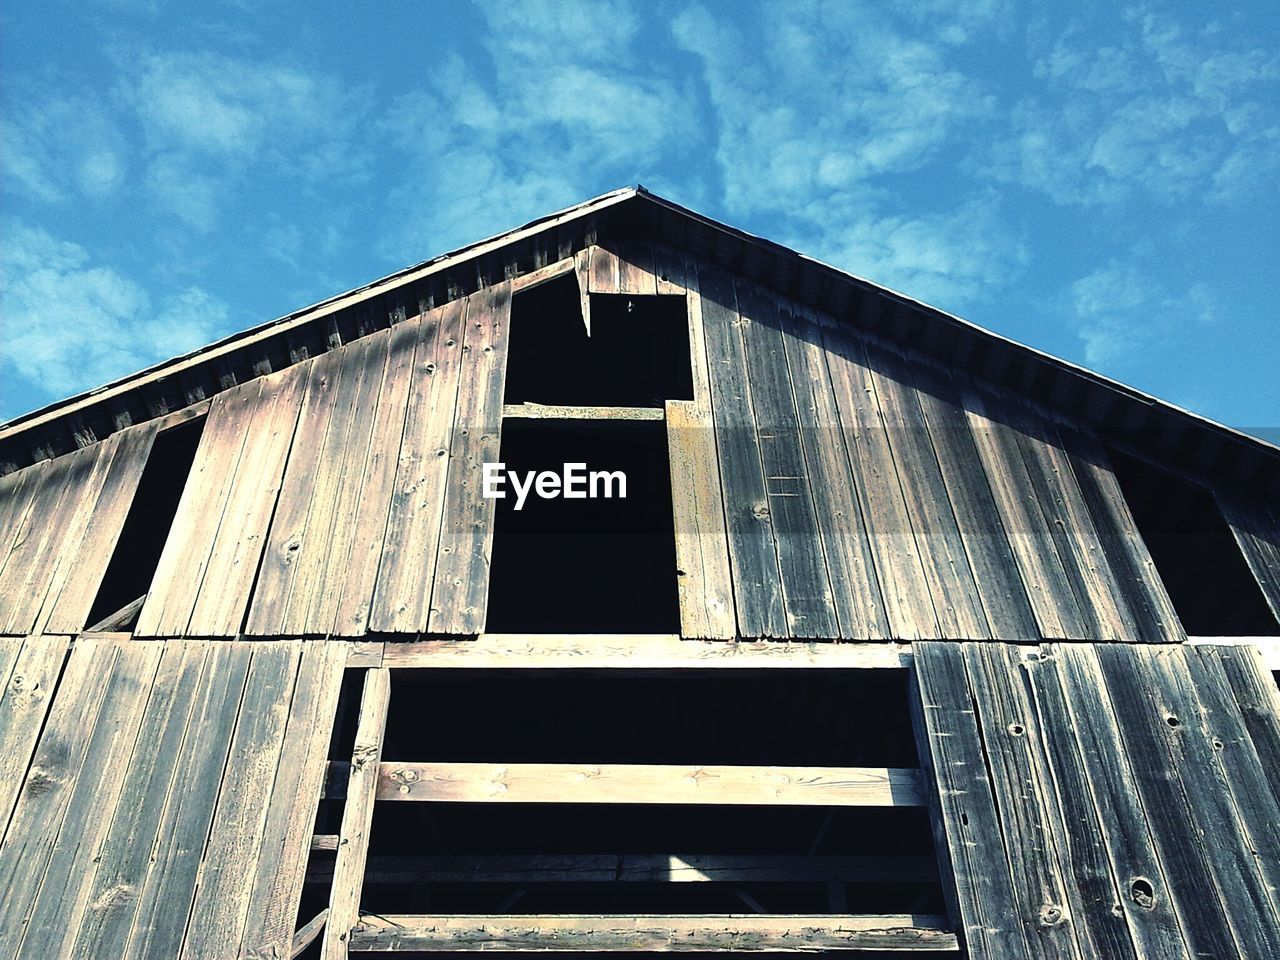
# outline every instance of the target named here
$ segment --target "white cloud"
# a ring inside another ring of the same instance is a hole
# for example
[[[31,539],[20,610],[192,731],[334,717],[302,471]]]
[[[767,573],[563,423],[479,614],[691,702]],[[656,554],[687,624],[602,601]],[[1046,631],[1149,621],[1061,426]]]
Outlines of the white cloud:
[[[0,257],[0,310],[4,331],[0,341],[0,363],[10,371],[4,379],[26,381],[36,392],[51,399],[84,390],[209,342],[227,330],[228,310],[224,303],[195,286],[166,295],[156,307],[143,286],[111,269],[93,263],[89,253],[77,244],[58,240],[45,231],[18,223],[8,228]]]
[[[45,202],[61,202],[77,197],[100,199],[115,193],[125,181],[128,165],[126,144],[106,105],[94,97],[47,97],[36,91],[29,91],[8,103],[0,128],[5,183],[7,187],[29,198]]]

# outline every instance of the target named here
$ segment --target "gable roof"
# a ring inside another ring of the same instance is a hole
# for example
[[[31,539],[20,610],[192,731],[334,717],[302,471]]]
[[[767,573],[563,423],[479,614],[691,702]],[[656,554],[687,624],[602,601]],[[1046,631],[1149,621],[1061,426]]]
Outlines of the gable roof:
[[[525,276],[573,257],[577,251],[600,241],[652,240],[678,247],[850,323],[1013,390],[1091,425],[1101,435],[1141,450],[1179,468],[1280,495],[1280,448],[1069,362],[1017,342],[899,292],[835,268],[776,243],[719,222],[636,186],[617,190],[403,270],[0,425],[0,473],[72,450],[133,424],[178,411],[244,381],[278,370],[387,326],[423,306],[436,306],[501,280]]]

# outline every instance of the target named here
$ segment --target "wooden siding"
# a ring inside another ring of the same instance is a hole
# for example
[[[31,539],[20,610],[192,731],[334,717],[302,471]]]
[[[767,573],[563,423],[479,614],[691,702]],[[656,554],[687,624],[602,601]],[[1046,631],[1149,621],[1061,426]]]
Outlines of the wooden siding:
[[[102,442],[0,478],[0,634],[20,635],[45,632],[73,635],[83,629],[127,515],[157,430],[154,422],[117,433]]]
[[[1280,953],[1280,917],[1276,896],[1280,846],[1280,813],[1273,778],[1280,727],[1280,694],[1254,647],[1054,644],[1033,651],[1001,644],[929,642],[914,645],[917,733],[932,782],[944,874],[955,882],[954,921],[964,932],[971,958],[1262,957]]]
[[[67,649],[65,637],[0,640],[0,674],[6,681],[0,705],[0,824],[6,824],[0,849],[0,952],[7,957],[109,956],[219,958],[287,955],[292,938],[346,652],[346,644],[169,642],[137,643],[85,638],[76,641],[59,679]]]
[[[1225,490],[1216,490],[1216,499],[1274,616],[1280,622],[1280,505]]]

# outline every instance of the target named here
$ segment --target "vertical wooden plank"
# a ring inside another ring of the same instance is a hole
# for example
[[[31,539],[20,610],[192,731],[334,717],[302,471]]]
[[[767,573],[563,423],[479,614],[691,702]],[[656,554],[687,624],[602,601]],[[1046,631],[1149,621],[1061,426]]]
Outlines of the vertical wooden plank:
[[[37,634],[49,632],[47,626],[53,607],[67,582],[78,553],[88,534],[124,434],[118,433],[83,450],[87,454],[92,451],[91,464],[80,483],[67,487],[54,515],[46,520],[51,531],[40,548],[39,573],[29,579],[27,588],[32,619],[31,632]],[[106,565],[107,559],[99,557],[99,578]],[[67,632],[77,632],[84,627],[83,621]]]
[[[1280,803],[1280,691],[1272,675],[1266,668],[1260,651],[1256,646],[1248,645],[1227,646],[1212,646],[1212,655],[1226,675],[1231,690],[1258,755],[1263,769],[1269,773],[1270,789]]]
[[[1039,507],[1015,432],[1002,418],[996,403],[965,376],[957,374],[956,379],[973,439],[1028,594],[1041,636],[1048,639],[1084,639],[1091,638],[1082,620],[1076,599],[1067,582],[1063,565]]]
[[[467,300],[455,300],[426,314],[422,319],[405,424],[369,625],[372,631],[418,633],[427,631],[442,514],[449,477],[450,451],[459,384]]]
[[[261,852],[249,901],[241,952],[253,956],[286,956],[293,936],[331,735],[348,654],[348,643],[333,640],[305,644],[277,773],[267,813]]]
[[[45,460],[0,477],[0,573],[1,577],[18,529],[22,527],[34,493],[40,486],[42,477],[48,470],[51,461]]]
[[[275,512],[271,522],[245,631],[247,635],[260,636],[285,635],[292,590],[303,579],[299,574],[305,566],[313,570],[317,565],[310,559],[328,547],[325,539],[317,537],[315,544],[306,535],[309,514],[317,491],[325,489],[320,478],[330,479],[341,471],[341,458],[326,454],[326,444],[331,422],[349,411],[349,405],[339,413],[339,400],[347,351],[332,350],[315,359],[309,369],[294,443],[289,454]],[[293,635],[301,634],[304,624],[297,622]]]
[[[735,634],[732,585],[722,503],[720,495],[714,438],[711,428],[699,416],[692,401],[666,401],[665,411],[673,506],[681,635],[687,639],[732,639]]]
[[[810,483],[809,470],[799,432],[798,415],[782,337],[780,316],[775,301],[752,283],[738,281],[739,329],[742,335],[759,451],[764,473],[765,491],[775,541],[789,636],[807,638],[838,638],[840,634]]]
[[[361,636],[366,632],[372,609],[374,589],[383,548],[396,466],[402,440],[409,395],[413,385],[411,373],[417,349],[419,318],[393,327],[385,349],[385,363],[377,393],[376,407],[369,429],[353,433],[351,439],[361,438],[361,443],[350,455],[354,470],[344,472],[343,494],[335,514],[334,545],[330,552],[326,578],[335,580],[331,596],[338,598],[330,631],[339,637]],[[323,605],[327,618],[331,603]]]
[[[720,468],[739,634],[751,638],[788,638],[789,634],[772,524],[751,403],[746,360],[740,331],[737,300],[732,278],[718,268],[698,264],[699,299],[708,364],[711,405]]]
[[[973,440],[958,391],[948,372],[917,357],[908,361],[918,403],[935,453],[993,637],[1004,640],[1030,640],[1039,636],[1038,626],[1006,531]]]
[[[1082,948],[1098,957],[1184,958],[1187,952],[1175,907],[1148,827],[1101,676],[1089,679],[1089,657],[1073,664],[1063,647],[1043,647],[1041,656],[1025,662],[1033,693],[1047,764],[1066,828],[1060,836],[1063,868],[1079,899],[1075,919]]]
[[[619,264],[617,255],[606,246],[598,245],[592,248],[589,269],[589,292],[595,294],[615,294],[619,292]]]
[[[492,547],[494,502],[482,497],[482,471],[484,462],[497,462],[500,453],[501,409],[505,379],[511,303],[510,282],[505,282],[473,294],[468,305],[461,374],[450,453],[449,478],[445,502],[429,624],[431,633],[478,634],[483,628],[489,581],[488,574]]]
[[[116,814],[105,839],[71,952],[71,956],[122,956],[163,814],[176,771],[205,666],[207,647],[204,641],[170,641],[165,644],[163,660],[138,735],[139,748],[130,760]]]
[[[577,278],[579,290],[581,314],[587,334],[590,335],[591,327],[590,304],[590,279],[592,252],[597,248],[589,246],[575,253],[575,273]]]
[[[992,636],[939,463],[904,359],[867,338],[865,342],[868,369],[886,431],[889,451],[894,460],[908,515],[933,600],[933,607],[942,636],[952,639],[983,639]]]
[[[1185,678],[1156,660],[1153,647],[1099,644],[1092,647],[1099,660],[1168,880],[1174,889],[1188,938],[1195,949],[1209,956],[1275,956],[1276,921],[1251,854],[1243,846],[1234,813],[1224,808],[1230,805],[1214,775],[1214,762],[1195,724],[1194,710],[1185,694]]]
[[[1057,846],[1066,831],[1043,773],[1039,755],[1044,751],[1043,736],[1031,706],[1018,665],[1007,646],[994,643],[965,643],[962,648],[999,821],[1017,912],[1031,956],[1051,960],[1081,957],[1074,930],[1077,904],[1069,903]]]
[[[658,295],[657,280],[654,268],[654,253],[652,244],[637,241],[617,244],[618,293],[634,295]]]
[[[260,403],[251,423],[205,571],[204,581],[192,611],[186,635],[201,637],[232,637],[241,632],[287,459],[293,440],[310,360],[264,378]]]
[[[104,837],[115,812],[125,782],[124,775],[138,740],[138,734],[155,682],[163,648],[157,644],[122,644],[100,713],[90,735],[87,750],[26,926],[18,958],[62,957],[68,955],[86,908]]]
[[[385,668],[373,668],[366,672],[330,896],[329,914],[321,950],[323,960],[346,959],[349,934],[358,919],[361,893],[367,856],[369,833],[373,815],[382,745],[390,694],[390,671]]]
[[[855,486],[859,494],[892,637],[896,639],[939,638],[942,634],[933,603],[931,587],[924,569],[888,441],[886,426],[878,403],[861,341],[834,322],[823,330],[829,370],[840,415],[847,436],[853,435],[851,458]]]
[[[1258,498],[1251,498],[1226,489],[1214,489],[1214,496],[1274,616],[1280,622],[1280,510]]]
[[[82,768],[120,645],[106,641],[89,640],[76,643],[53,703],[0,848],[0,956],[15,957],[26,927],[26,920],[37,895]]]
[[[939,813],[934,818],[937,850],[954,881],[955,908],[961,922],[968,956],[975,960],[1024,959],[1030,956],[1004,852],[1004,842],[960,644],[943,642],[922,642],[913,645],[915,731],[921,760],[933,777],[931,800]]]
[[[138,637],[175,636],[185,635],[221,521],[248,430],[258,408],[263,385],[261,377],[214,397],[193,463],[152,582],[152,588],[141,611],[133,634]]]
[[[296,568],[282,635],[328,634],[333,628],[348,573],[347,565],[352,545],[359,533],[354,524],[354,514],[364,509],[372,518],[374,505],[364,506],[359,498],[370,449],[370,440],[379,408],[379,395],[387,366],[391,333],[390,329],[358,340],[344,349],[343,370],[334,412],[324,439],[324,453],[303,536],[295,562]]]
[[[210,643],[205,667],[155,837],[146,874],[137,889],[135,911],[122,911],[118,926],[107,927],[98,941],[105,956],[110,943],[122,943],[121,956],[175,958],[180,954],[195,892],[196,878],[210,830],[246,682],[250,661],[257,644],[238,642]]]
[[[14,635],[32,633],[36,617],[48,591],[50,580],[57,565],[56,549],[82,497],[87,495],[101,447],[95,444],[54,459],[31,503],[24,522],[18,531],[0,579],[0,633]]]
[[[795,392],[799,428],[810,473],[811,487],[841,638],[853,640],[888,638],[889,626],[868,535],[849,461],[850,452],[832,388],[819,326],[809,313],[794,304],[780,305],[786,358]]]
[[[1058,430],[1083,497],[1096,527],[1099,539],[1115,580],[1115,586],[1123,598],[1134,621],[1138,639],[1144,642],[1182,641],[1186,635],[1168,593],[1137,527],[1104,449],[1097,439],[1059,421]]]
[[[117,433],[119,444],[86,528],[74,547],[69,549],[69,558],[61,578],[62,584],[47,606],[47,620],[43,625],[43,632],[73,634],[83,630],[133,501],[156,436],[157,424],[153,421]]]
[[[7,774],[0,782],[0,839],[4,836],[16,803],[43,724],[52,702],[55,687],[67,653],[68,641],[65,637],[41,636],[22,639],[0,640],[0,729],[0,769]]]
[[[655,290],[658,295],[685,295],[689,289],[685,277],[685,253],[664,244],[653,244],[654,260],[654,271],[656,278]]]
[[[1137,640],[1138,629],[1122,598],[1115,589],[1115,579],[1070,465],[1052,423],[1006,392],[1002,397],[1002,410],[1015,431],[1031,481],[1047,527],[1053,537],[1068,583],[1075,595],[1089,638],[1099,640]]]

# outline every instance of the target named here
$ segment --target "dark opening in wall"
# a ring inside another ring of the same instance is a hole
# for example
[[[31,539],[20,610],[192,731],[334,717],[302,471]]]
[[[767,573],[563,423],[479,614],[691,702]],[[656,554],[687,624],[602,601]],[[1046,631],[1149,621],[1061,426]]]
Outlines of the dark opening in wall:
[[[692,376],[685,297],[676,296],[591,295],[591,330],[589,336],[581,315],[579,289],[575,277],[569,276],[540,285],[513,298],[504,402],[575,406],[661,406],[666,399],[692,399]]]
[[[157,434],[136,492],[85,627],[94,626],[147,593],[149,589],[193,462],[203,428],[205,418],[201,417]],[[137,615],[136,609],[128,620],[110,625],[113,630],[130,630]]]
[[[1113,450],[1110,454],[1115,473],[1142,536],[1187,633],[1193,636],[1247,636],[1280,634],[1279,626],[1212,494],[1207,489],[1139,459]]]
[[[699,913],[944,913],[927,811],[921,807],[754,806],[634,803],[387,802],[376,804],[362,902],[369,912],[446,914]],[[636,671],[393,670],[383,762],[562,763],[841,767],[918,767],[907,703],[907,671],[703,671],[660,675]],[[332,875],[332,857],[313,854],[309,886],[326,884]]]
[[[564,474],[566,464],[585,464],[585,472],[623,473],[626,496],[622,498],[616,478],[610,483],[612,496],[606,497],[604,480],[596,484],[597,497],[543,499],[532,488],[519,511],[513,483],[508,479],[503,488],[506,497],[497,501],[486,631],[529,633],[678,633],[679,624],[673,520],[665,425],[662,421],[508,420],[504,421],[500,462],[523,479],[531,471]]]

